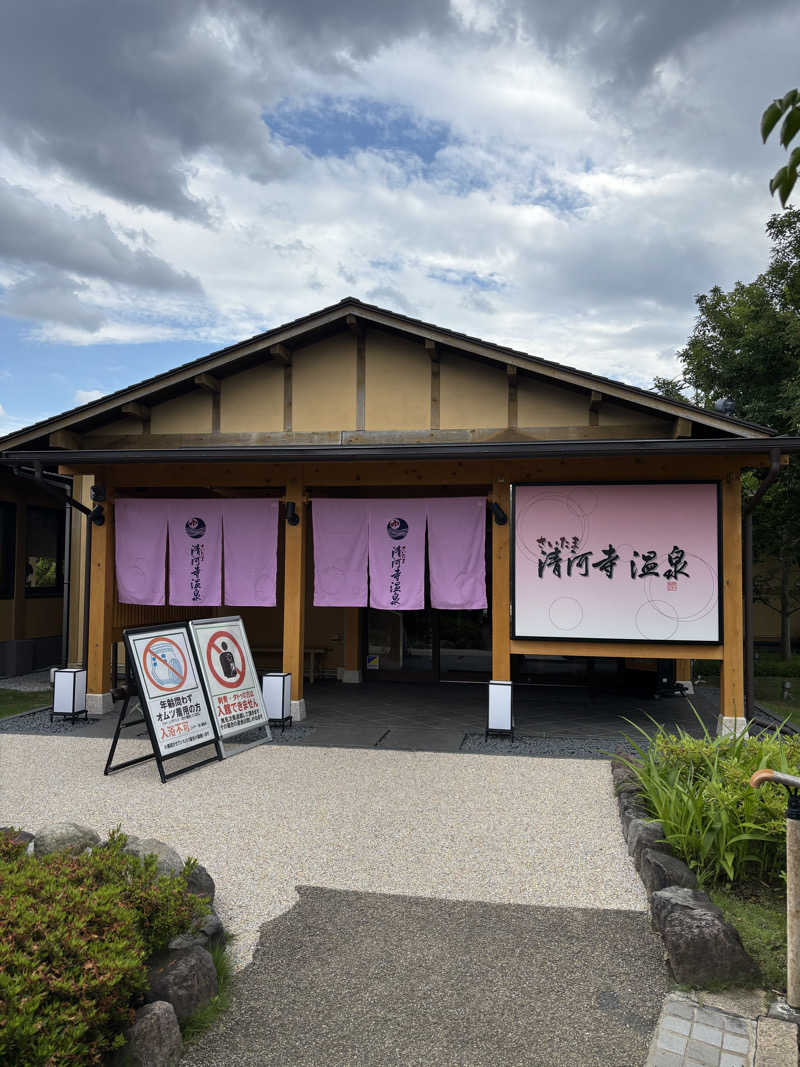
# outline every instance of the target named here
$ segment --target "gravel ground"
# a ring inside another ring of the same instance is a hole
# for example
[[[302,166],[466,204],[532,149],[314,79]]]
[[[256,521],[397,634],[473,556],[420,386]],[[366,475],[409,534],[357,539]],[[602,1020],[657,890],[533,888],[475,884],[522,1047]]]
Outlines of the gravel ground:
[[[49,670],[43,670],[19,676],[14,676],[0,679],[0,688],[13,690],[34,692],[39,691],[46,691],[50,689]]]
[[[609,759],[611,754],[619,752],[633,753],[635,749],[623,742],[607,736],[594,737],[588,736],[532,736],[516,735],[513,742],[508,738],[500,736],[491,736],[487,739],[483,733],[467,733],[461,746],[461,751],[486,754],[536,757],[586,759]]]
[[[624,846],[608,763],[600,759],[542,758],[535,761],[504,756],[322,747],[281,743],[260,746],[162,785],[152,761],[105,778],[102,772],[109,746],[108,737],[91,736],[92,728],[60,724],[57,730],[22,731],[16,719],[0,732],[0,825],[12,824],[34,831],[47,822],[74,819],[105,833],[118,824],[131,833],[159,838],[203,862],[217,881],[219,915],[237,938],[234,951],[238,967],[249,962],[262,924],[295,905],[298,885],[444,899],[571,908],[646,910],[646,896]],[[145,752],[149,746],[141,739],[124,739],[117,750],[120,761]]]
[[[30,712],[25,712],[0,720],[0,734],[66,735],[82,733],[92,727],[92,723],[83,718],[76,719],[74,723],[70,720],[60,716],[56,716],[51,724],[49,709]]]

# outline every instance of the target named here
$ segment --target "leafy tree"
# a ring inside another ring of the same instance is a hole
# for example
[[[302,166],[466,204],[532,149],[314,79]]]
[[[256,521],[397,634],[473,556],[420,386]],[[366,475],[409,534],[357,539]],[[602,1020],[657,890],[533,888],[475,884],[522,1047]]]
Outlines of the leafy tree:
[[[774,100],[764,112],[761,121],[761,130],[762,140],[765,144],[770,134],[782,117],[783,121],[779,136],[781,145],[788,151],[792,141],[800,130],[800,90],[792,89],[783,98]],[[800,145],[793,149],[786,164],[777,171],[770,182],[770,191],[773,195],[777,191],[784,208],[797,180],[800,163]]]
[[[769,268],[751,283],[738,282],[729,293],[718,287],[696,297],[698,316],[688,342],[679,355],[683,368],[683,384],[696,393],[699,403],[711,408],[719,398],[731,398],[738,417],[775,429],[778,433],[796,435],[800,430],[800,210],[790,209],[769,219],[767,231],[773,242]],[[782,647],[785,658],[791,654],[791,617],[800,607],[800,467],[792,463],[754,513],[755,598],[780,614]],[[745,480],[744,493],[754,491],[755,479]]]
[[[691,402],[687,396],[683,393],[684,385],[682,380],[675,378],[670,378],[654,376],[652,388],[655,392],[668,399],[684,402]]]

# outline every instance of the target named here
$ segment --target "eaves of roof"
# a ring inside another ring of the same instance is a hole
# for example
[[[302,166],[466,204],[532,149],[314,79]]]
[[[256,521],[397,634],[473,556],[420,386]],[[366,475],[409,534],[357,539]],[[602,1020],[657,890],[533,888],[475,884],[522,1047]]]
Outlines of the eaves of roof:
[[[7,466],[40,465],[95,466],[137,463],[160,463],[259,462],[268,463],[350,461],[423,460],[486,460],[585,457],[737,456],[779,454],[790,455],[800,453],[800,437],[744,438],[644,439],[640,440],[590,440],[364,445],[300,445],[191,447],[164,449],[104,449],[27,451],[17,450],[0,452],[0,462]]]
[[[767,436],[773,433],[770,428],[702,408],[691,403],[669,399],[647,390],[432,324],[348,297],[335,304],[209,354],[85,404],[38,422],[0,438],[0,447],[16,447],[53,431],[66,428],[85,419],[112,411],[124,403],[143,399],[149,394],[189,380],[197,374],[208,372],[277,344],[288,343],[307,332],[328,325],[351,313],[375,324],[404,331],[440,344],[513,365],[550,378],[588,389],[594,388],[618,399],[636,403],[675,417],[685,417],[709,427],[744,436],[747,432]]]

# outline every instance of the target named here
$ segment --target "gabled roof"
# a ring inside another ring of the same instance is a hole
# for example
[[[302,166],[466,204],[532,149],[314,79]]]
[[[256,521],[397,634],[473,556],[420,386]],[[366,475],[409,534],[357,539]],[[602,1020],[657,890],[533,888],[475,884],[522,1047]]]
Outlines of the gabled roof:
[[[0,438],[0,450],[14,449],[58,430],[70,429],[80,423],[102,417],[111,418],[123,404],[168,396],[195,387],[194,378],[200,374],[224,370],[229,373],[278,345],[292,346],[315,338],[352,315],[365,323],[400,332],[411,337],[506,366],[514,366],[555,383],[601,392],[607,397],[636,405],[667,417],[684,418],[721,434],[742,437],[769,437],[773,432],[768,428],[687,403],[666,398],[656,393],[441,327],[348,297],[340,302],[182,365],[163,373]]]

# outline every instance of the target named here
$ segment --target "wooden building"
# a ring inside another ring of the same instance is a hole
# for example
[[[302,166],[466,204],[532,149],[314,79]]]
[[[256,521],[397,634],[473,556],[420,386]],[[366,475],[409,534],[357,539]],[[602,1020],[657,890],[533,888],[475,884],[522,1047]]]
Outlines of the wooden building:
[[[371,633],[366,609],[315,607],[312,602],[309,502],[324,496],[391,496],[481,495],[507,513],[514,483],[679,482],[714,481],[720,484],[722,640],[712,645],[511,638],[510,619],[510,524],[498,525],[487,508],[489,610],[483,623],[472,627],[473,641],[486,656],[486,675],[508,681],[521,657],[555,656],[678,661],[682,678],[692,657],[721,660],[722,710],[733,717],[743,713],[741,469],[770,465],[770,454],[794,452],[798,441],[775,439],[763,428],[350,299],[8,436],[0,443],[5,462],[73,476],[76,496],[86,499],[90,483],[104,490],[105,525],[93,528],[88,664],[91,711],[110,710],[112,648],[127,627],[210,614],[208,609],[131,605],[118,602],[114,568],[114,506],[119,497],[269,496],[293,506],[300,520],[295,526],[280,521],[277,607],[241,609],[251,643],[270,667],[291,673],[295,716],[303,717],[304,671],[312,648],[316,668],[352,681],[360,677],[372,642],[393,638]],[[434,620],[430,645],[439,642],[422,674],[443,675],[441,620]]]

